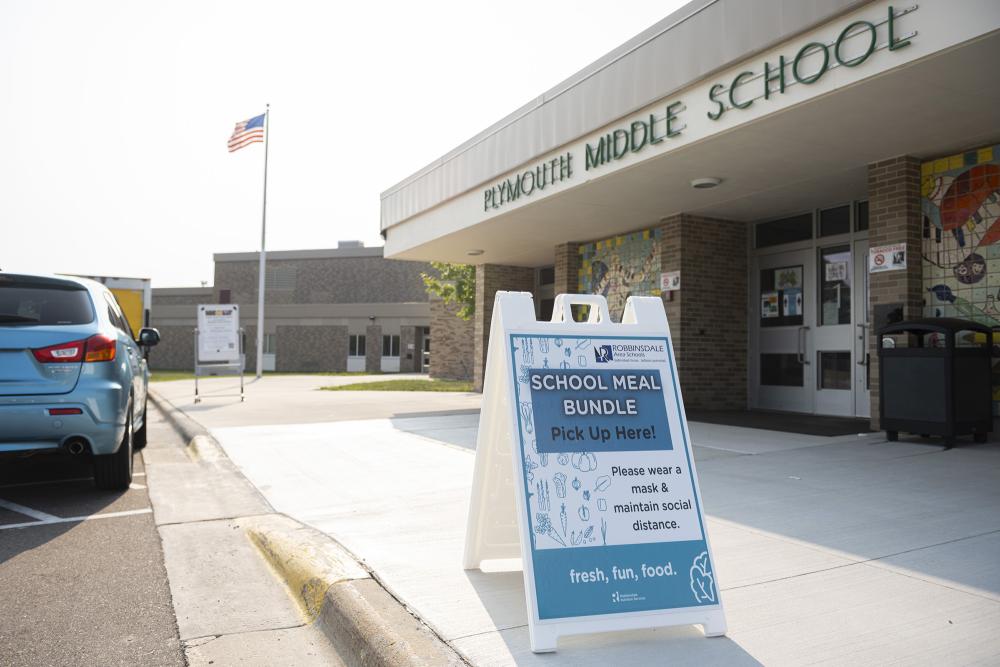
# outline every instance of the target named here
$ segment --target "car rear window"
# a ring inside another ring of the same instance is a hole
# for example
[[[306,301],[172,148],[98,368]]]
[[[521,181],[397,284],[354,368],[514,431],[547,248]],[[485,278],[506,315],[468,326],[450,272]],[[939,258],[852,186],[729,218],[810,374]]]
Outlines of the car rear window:
[[[94,320],[94,311],[88,291],[84,289],[49,285],[27,285],[23,284],[7,285],[0,283],[0,326],[51,325],[74,325],[90,323]]]

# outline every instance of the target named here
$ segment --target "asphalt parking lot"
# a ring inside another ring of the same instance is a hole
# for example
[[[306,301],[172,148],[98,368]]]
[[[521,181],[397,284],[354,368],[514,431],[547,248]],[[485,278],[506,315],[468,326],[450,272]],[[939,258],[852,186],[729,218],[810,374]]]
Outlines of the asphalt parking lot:
[[[141,454],[136,455],[133,487],[123,493],[96,490],[88,461],[51,456],[0,461],[0,624],[0,665],[66,665],[73,664],[134,665],[139,664],[184,665],[159,537],[153,520]]]

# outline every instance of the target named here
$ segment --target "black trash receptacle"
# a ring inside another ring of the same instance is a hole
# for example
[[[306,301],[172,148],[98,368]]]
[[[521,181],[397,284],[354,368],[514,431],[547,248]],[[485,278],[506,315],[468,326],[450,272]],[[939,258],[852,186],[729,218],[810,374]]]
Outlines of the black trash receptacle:
[[[893,323],[878,331],[880,416],[881,428],[886,431],[888,440],[897,440],[899,431],[944,437],[946,446],[952,447],[956,436],[972,434],[977,442],[985,442],[992,427],[991,328],[975,322],[952,318],[930,318]]]

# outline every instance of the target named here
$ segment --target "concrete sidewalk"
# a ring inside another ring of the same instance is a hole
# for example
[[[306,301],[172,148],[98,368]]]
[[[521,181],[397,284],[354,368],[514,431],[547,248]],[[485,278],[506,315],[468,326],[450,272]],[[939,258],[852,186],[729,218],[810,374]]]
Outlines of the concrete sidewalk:
[[[276,423],[227,428],[226,407],[212,413],[218,423],[210,429],[232,459],[277,510],[329,534],[360,558],[381,583],[468,661],[475,665],[539,664],[596,665],[669,662],[673,664],[996,664],[1000,659],[1000,465],[1000,446],[964,445],[950,451],[919,441],[888,443],[879,435],[823,438],[693,423],[691,430],[729,631],[725,639],[705,639],[698,628],[687,627],[564,638],[556,655],[535,656],[528,648],[523,584],[516,564],[502,572],[463,571],[461,561],[478,416],[463,410],[462,396],[447,396],[432,407],[451,414],[402,414],[386,418],[300,423],[292,397]],[[396,398],[357,393],[357,401],[397,404]]]

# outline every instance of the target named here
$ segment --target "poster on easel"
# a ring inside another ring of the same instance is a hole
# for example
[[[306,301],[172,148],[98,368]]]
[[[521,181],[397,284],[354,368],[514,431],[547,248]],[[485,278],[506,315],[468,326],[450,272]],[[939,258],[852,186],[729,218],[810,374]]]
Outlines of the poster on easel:
[[[551,322],[536,322],[531,294],[499,292],[494,306],[465,552],[465,568],[478,568],[486,560],[521,556],[531,645],[534,652],[554,651],[561,635],[687,624],[702,625],[707,636],[723,635],[726,627],[704,517],[668,326],[660,298],[630,297],[619,325],[611,321],[604,297],[589,295],[558,295]],[[571,305],[588,305],[588,321],[572,321]]]

